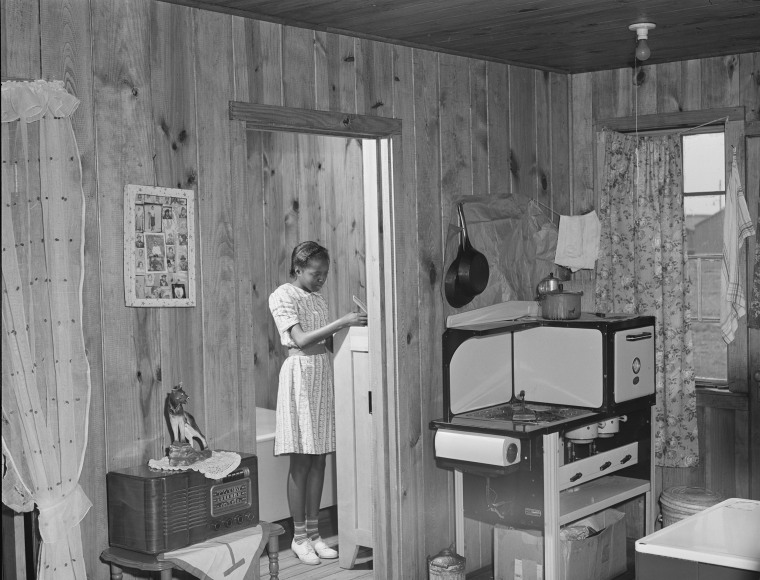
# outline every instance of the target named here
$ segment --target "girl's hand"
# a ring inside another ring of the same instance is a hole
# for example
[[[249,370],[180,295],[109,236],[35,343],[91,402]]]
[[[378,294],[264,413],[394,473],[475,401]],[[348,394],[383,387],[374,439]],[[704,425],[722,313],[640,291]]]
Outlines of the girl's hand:
[[[342,321],[344,327],[357,326],[367,326],[367,314],[362,312],[352,312],[345,315],[341,318],[341,323]]]

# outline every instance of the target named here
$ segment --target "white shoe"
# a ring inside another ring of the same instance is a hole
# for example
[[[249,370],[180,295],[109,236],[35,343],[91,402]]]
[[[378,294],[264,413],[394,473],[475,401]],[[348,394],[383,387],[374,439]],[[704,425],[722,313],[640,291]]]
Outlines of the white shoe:
[[[338,558],[338,552],[334,549],[328,546],[320,537],[315,540],[309,540],[314,550],[319,557],[325,559],[334,559]]]
[[[309,539],[298,544],[294,539],[291,544],[291,548],[302,563],[310,565],[316,565],[322,562],[315,552]]]

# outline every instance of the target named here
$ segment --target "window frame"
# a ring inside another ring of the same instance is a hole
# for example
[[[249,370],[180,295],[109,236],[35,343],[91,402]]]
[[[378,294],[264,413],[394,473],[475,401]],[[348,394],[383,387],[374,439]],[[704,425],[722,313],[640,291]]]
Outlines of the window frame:
[[[682,200],[684,204],[687,197],[701,197],[719,195],[726,196],[727,191],[728,177],[726,154],[726,133],[724,125],[703,127],[693,131],[680,131],[682,158],[681,187]],[[691,135],[723,133],[724,161],[724,186],[723,190],[692,192],[686,193],[685,188],[684,138]],[[696,322],[720,325],[720,315],[716,318],[702,316],[702,310],[701,265],[703,260],[722,260],[722,253],[703,253],[689,255],[687,252],[687,260],[697,260],[697,280],[692,280],[692,288],[696,284],[698,289],[693,294],[697,300],[697,304],[692,304],[692,311],[690,321],[692,325]],[[728,387],[730,381],[728,376],[730,365],[728,345],[725,345],[726,378],[708,377],[702,377],[696,376],[696,386],[704,388],[717,388],[724,389]],[[665,131],[671,135],[677,131]]]
[[[629,134],[636,132],[640,134],[659,135],[690,132],[697,127],[717,126],[718,130],[723,129],[725,136],[725,145],[726,176],[730,173],[732,146],[735,147],[742,183],[745,184],[747,176],[746,166],[745,117],[745,108],[741,106],[642,115],[596,119],[593,123],[593,131],[596,136],[594,158],[594,191],[596,208],[598,206],[601,189],[600,168],[604,165],[603,132],[606,129]],[[736,393],[747,393],[749,389],[749,333],[746,316],[740,319],[735,339],[728,347],[728,375],[727,390]],[[744,251],[742,266],[745,272],[749,272],[749,256]],[[725,391],[725,386],[712,383],[699,386],[721,387]],[[753,128],[750,123],[750,134]]]

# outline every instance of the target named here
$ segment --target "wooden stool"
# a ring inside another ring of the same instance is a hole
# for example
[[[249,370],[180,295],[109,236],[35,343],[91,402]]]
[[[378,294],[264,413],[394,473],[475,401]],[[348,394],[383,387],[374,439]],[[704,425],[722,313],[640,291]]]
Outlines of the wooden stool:
[[[160,580],[171,580],[174,563],[170,561],[159,560],[157,556],[114,547],[109,547],[101,553],[101,559],[109,564],[111,580],[123,580],[123,569],[128,569],[146,571],[160,571]],[[275,523],[268,523],[267,527],[262,525],[263,530],[270,530],[266,538],[265,537],[269,561],[269,574],[271,580],[279,580],[279,542],[278,537],[286,532],[283,527]]]

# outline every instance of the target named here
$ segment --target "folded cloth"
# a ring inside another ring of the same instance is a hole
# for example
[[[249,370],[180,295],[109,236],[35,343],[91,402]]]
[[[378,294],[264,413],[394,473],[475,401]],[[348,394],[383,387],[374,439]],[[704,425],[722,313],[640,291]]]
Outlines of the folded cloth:
[[[157,559],[171,562],[201,580],[252,580],[259,565],[259,559],[269,535],[269,524],[263,522],[258,526],[243,529],[180,549],[158,555]]]
[[[730,344],[734,339],[738,325],[738,321],[746,312],[746,302],[745,293],[741,277],[739,256],[744,240],[754,234],[754,228],[743,193],[735,152],[731,172],[727,185],[723,227],[723,253],[721,275],[721,300],[720,319],[722,336],[725,343]]]
[[[600,231],[600,223],[595,210],[587,214],[576,216],[561,216],[560,221],[556,251],[554,260],[556,264],[567,267],[574,271],[581,269],[593,269],[598,255]]]

